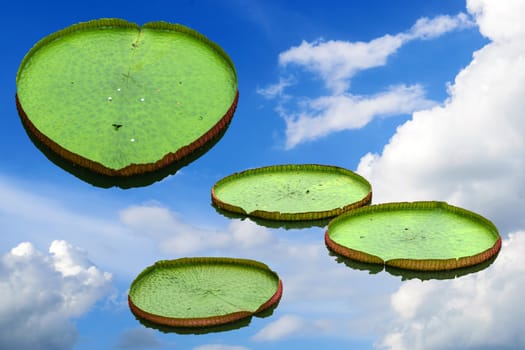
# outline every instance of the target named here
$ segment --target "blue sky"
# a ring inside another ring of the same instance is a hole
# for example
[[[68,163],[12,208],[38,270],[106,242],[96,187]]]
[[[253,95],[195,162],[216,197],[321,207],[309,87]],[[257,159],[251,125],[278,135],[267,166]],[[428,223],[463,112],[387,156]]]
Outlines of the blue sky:
[[[525,283],[523,252],[525,248],[525,143],[522,136],[525,132],[525,27],[522,20],[525,5],[521,0],[417,1],[412,0],[336,1],[156,1],[28,2],[5,5],[0,15],[4,28],[0,73],[0,229],[0,349],[181,349],[206,350],[307,349],[524,349],[525,343],[521,325],[525,312],[521,296]],[[32,144],[22,126],[15,107],[16,71],[26,52],[44,36],[75,23],[103,17],[116,17],[139,23],[161,20],[188,25],[222,46],[237,67],[240,95],[239,105],[229,129],[215,147],[177,173],[147,187],[127,189],[94,187],[53,164]],[[443,200],[485,215],[497,225],[503,238],[502,252],[486,270],[449,280],[403,280],[384,271],[376,274],[348,267],[329,254],[323,242],[323,228],[279,229],[260,226],[249,220],[229,219],[218,214],[210,204],[210,188],[221,177],[249,168],[282,163],[316,163],[342,166],[358,172],[372,183],[375,203],[416,200]],[[209,255],[250,258],[263,261],[282,276],[285,294],[271,317],[252,319],[249,325],[238,329],[199,335],[166,333],[140,325],[127,308],[127,288],[138,273],[157,260]]]

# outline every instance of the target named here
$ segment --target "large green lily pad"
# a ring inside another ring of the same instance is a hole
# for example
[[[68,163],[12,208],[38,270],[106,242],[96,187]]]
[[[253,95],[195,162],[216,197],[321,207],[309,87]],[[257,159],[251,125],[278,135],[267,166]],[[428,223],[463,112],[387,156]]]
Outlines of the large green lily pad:
[[[181,259],[160,261],[147,268],[132,282],[128,297],[129,305],[133,313],[139,317],[158,324],[173,327],[207,327],[234,322],[259,313],[276,305],[282,296],[282,283],[276,273],[272,271],[264,264],[253,260],[225,258],[183,258]]]
[[[478,264],[492,258],[501,248],[501,239],[497,229],[489,220],[473,212],[441,202],[407,202],[405,203],[386,203],[360,208],[342,215],[331,221],[325,234],[325,241],[329,249],[345,257],[368,263],[376,263],[405,269],[430,271],[449,270]]]
[[[362,206],[370,203],[372,194],[370,185],[366,179],[351,171],[340,167],[310,164],[300,164],[298,165],[278,165],[246,170],[242,172],[233,174],[218,181],[212,188],[212,203],[217,207],[224,210],[265,219],[287,221],[316,220],[336,216],[348,210]]]
[[[226,128],[233,116],[238,97],[236,72],[232,61],[219,46],[195,31],[181,25],[162,22],[148,23],[142,26],[119,19],[101,19],[74,25],[42,39],[31,49],[22,62],[17,75],[17,105],[22,121],[30,133],[63,158],[97,173],[112,176],[130,176],[158,170],[184,158],[209,143]]]

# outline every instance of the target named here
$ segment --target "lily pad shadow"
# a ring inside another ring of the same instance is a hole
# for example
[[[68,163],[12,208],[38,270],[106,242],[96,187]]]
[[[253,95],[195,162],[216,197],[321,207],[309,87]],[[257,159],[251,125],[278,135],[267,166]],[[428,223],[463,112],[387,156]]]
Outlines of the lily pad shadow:
[[[498,254],[479,264],[467,267],[443,271],[423,271],[409,270],[378,264],[365,263],[342,256],[329,250],[329,255],[335,258],[336,263],[341,263],[354,270],[366,271],[370,274],[376,274],[384,270],[394,276],[400,277],[402,281],[414,279],[418,279],[422,281],[429,280],[444,280],[453,279],[478,272],[487,269],[497,258]]]
[[[290,221],[270,220],[232,212],[221,209],[212,204],[212,206],[217,213],[229,219],[238,219],[243,220],[248,219],[260,226],[272,229],[284,229],[288,230],[295,229],[306,229],[316,227],[325,228],[333,217],[328,218],[315,220],[295,221]]]

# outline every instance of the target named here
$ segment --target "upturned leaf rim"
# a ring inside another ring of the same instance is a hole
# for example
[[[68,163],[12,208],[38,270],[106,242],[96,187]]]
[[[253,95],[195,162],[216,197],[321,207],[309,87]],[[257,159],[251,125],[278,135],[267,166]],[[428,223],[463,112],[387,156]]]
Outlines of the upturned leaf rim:
[[[266,264],[255,260],[239,258],[219,257],[188,257],[170,260],[161,260],[156,262],[142,271],[132,282],[128,294],[128,304],[133,314],[140,318],[156,324],[171,327],[194,328],[204,328],[217,326],[227,324],[251,317],[277,306],[282,296],[283,290],[283,284],[277,273],[269,268]],[[252,269],[259,273],[269,274],[277,283],[277,287],[274,294],[254,311],[241,310],[232,313],[193,318],[189,317],[168,317],[150,312],[146,309],[138,307],[133,301],[133,295],[134,291],[145,276],[159,270],[167,267],[207,265],[214,265],[212,264],[241,266]]]
[[[212,127],[192,142],[166,154],[156,161],[147,163],[131,163],[126,166],[116,169],[71,151],[64,147],[41,131],[36,127],[24,110],[17,91],[15,95],[15,102],[21,120],[27,131],[46,147],[63,159],[94,173],[111,177],[130,177],[138,175],[153,173],[165,168],[188,157],[209,145],[214,143],[227,128],[233,118],[239,100],[239,91],[236,87],[236,92],[231,104],[222,117],[218,118],[216,123]],[[230,57],[220,46],[197,31],[181,24],[162,21],[155,21],[146,23],[141,26],[135,23],[119,18],[101,18],[74,24],[50,34],[36,42],[23,58],[16,75],[16,82],[18,86],[19,77],[34,54],[48,44],[72,33],[90,29],[98,29],[105,30],[115,28],[126,28],[139,30],[148,29],[170,32],[177,32],[186,34],[210,47],[214,52],[225,60],[230,68],[237,88],[238,82],[236,69]]]
[[[463,208],[451,205],[442,201],[417,201],[413,202],[398,202],[377,204],[359,208],[343,214],[335,218],[329,223],[324,236],[325,244],[327,248],[337,254],[350,259],[371,264],[381,264],[387,266],[406,270],[423,271],[441,271],[452,270],[476,265],[484,262],[497,255],[501,248],[502,241],[497,228],[494,223],[483,216]],[[413,209],[419,210],[424,209],[432,210],[436,209],[445,210],[477,222],[489,229],[493,235],[494,241],[493,245],[482,251],[476,254],[456,258],[442,259],[432,259],[424,258],[420,259],[406,258],[399,258],[386,260],[376,255],[340,244],[331,239],[330,234],[331,228],[341,222],[358,216],[367,215],[379,212],[403,210],[411,210]]]
[[[247,216],[274,221],[286,222],[287,221],[307,221],[320,220],[334,217],[340,215],[345,212],[370,204],[372,199],[372,186],[364,177],[352,171],[345,168],[331,165],[313,164],[279,164],[248,169],[226,176],[216,182],[211,189],[211,197],[212,205],[222,210]],[[367,187],[367,193],[363,198],[340,207],[334,208],[328,210],[296,212],[296,213],[278,211],[262,210],[260,209],[249,212],[240,206],[223,200],[217,194],[217,188],[224,184],[241,179],[246,176],[274,172],[278,172],[299,171],[321,171],[334,173],[349,177]]]

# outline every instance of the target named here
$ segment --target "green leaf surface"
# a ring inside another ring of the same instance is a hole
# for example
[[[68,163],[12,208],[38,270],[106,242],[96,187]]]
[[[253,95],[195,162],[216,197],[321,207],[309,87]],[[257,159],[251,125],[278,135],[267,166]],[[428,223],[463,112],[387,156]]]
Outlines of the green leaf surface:
[[[501,239],[495,226],[488,220],[481,216],[461,208],[455,207],[442,202],[415,202],[413,203],[390,203],[375,205],[360,209],[344,214],[330,222],[327,232],[328,243],[351,250],[350,257],[364,260],[375,257],[387,263],[400,267],[417,266],[416,261],[424,261],[432,269],[437,269],[448,264],[455,264],[458,259],[471,257],[488,252],[487,259],[499,250],[497,244]]]
[[[145,24],[142,28],[122,20],[99,20],[76,25],[45,38],[30,51],[22,63],[17,76],[17,97],[27,119],[38,131],[57,145],[58,153],[63,150],[112,170],[119,170],[133,164],[151,164],[157,162],[170,153],[175,153],[207,134],[230,110],[236,100],[237,79],[233,63],[219,47],[198,33],[186,27],[161,22]]]
[[[231,314],[240,313],[254,314],[277,294],[280,284],[278,276],[265,265],[251,260],[220,258],[185,258],[171,261],[161,261],[143,271],[131,285],[129,296],[134,306],[147,313],[167,318],[180,319],[198,319],[218,317],[226,317]]]
[[[231,175],[218,181],[212,189],[212,201],[220,208],[260,217],[277,220],[285,219],[300,220],[317,219],[337,215],[351,206],[359,206],[369,203],[371,196],[371,186],[364,178],[348,170],[339,167],[307,164],[303,165],[279,165],[253,169]]]

